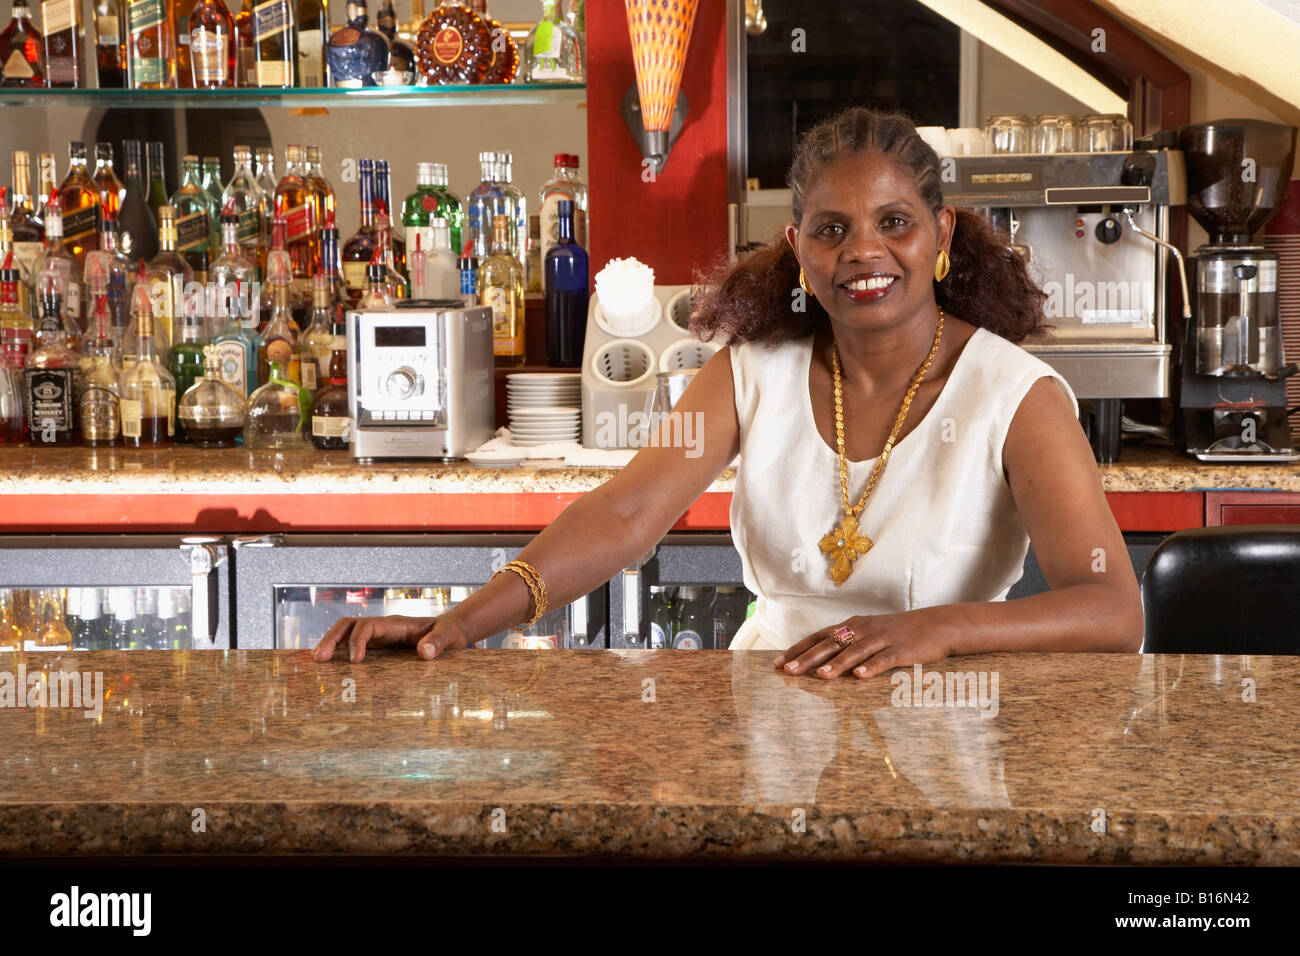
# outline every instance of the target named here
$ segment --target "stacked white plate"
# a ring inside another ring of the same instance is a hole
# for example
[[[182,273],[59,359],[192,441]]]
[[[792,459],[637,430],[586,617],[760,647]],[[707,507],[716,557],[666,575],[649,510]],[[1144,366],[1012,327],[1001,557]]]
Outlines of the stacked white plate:
[[[517,445],[537,445],[578,440],[581,432],[581,373],[516,373],[507,376],[507,406],[509,425],[513,443]]]

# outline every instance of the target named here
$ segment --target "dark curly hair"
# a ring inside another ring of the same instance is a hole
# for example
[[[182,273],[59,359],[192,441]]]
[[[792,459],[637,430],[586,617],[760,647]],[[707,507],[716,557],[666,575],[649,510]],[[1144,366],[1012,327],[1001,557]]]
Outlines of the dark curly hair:
[[[692,332],[706,341],[719,333],[736,342],[761,341],[773,344],[811,334],[830,319],[822,306],[809,295],[804,313],[791,310],[792,290],[797,287],[799,264],[785,237],[775,238],[732,264],[724,262],[696,277],[701,290],[691,322]],[[935,285],[936,302],[944,311],[1017,343],[1039,330],[1053,328],[1043,321],[1044,292],[1031,280],[1022,257],[1009,248],[1009,240],[977,212],[958,207],[950,251],[951,267],[948,277]],[[802,221],[804,197],[818,175],[832,162],[843,155],[875,151],[914,172],[919,194],[933,214],[943,206],[939,159],[906,115],[854,106],[808,130],[800,139],[788,177],[795,223]]]

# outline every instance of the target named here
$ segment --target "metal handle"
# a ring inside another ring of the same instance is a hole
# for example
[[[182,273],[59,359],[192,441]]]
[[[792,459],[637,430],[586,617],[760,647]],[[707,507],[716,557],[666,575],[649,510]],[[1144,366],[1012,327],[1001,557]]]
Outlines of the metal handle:
[[[590,643],[588,633],[589,629],[587,609],[587,598],[583,597],[570,605],[570,611],[572,643],[573,647],[587,647]]]
[[[1175,257],[1179,265],[1179,274],[1183,303],[1183,318],[1190,321],[1192,315],[1185,263],[1181,252],[1176,246],[1143,229],[1136,223],[1133,210],[1125,206],[1123,212],[1130,226],[1134,231],[1157,244],[1169,250]]]
[[[641,643],[640,575],[640,567],[624,568],[622,580],[623,596],[623,626],[624,640],[628,645],[637,646]]]
[[[212,573],[225,561],[226,555],[220,547],[221,538],[188,538],[183,540],[181,551],[188,554],[192,579],[191,598],[191,638],[193,648],[197,650],[213,649],[218,624],[219,606],[217,580]]]

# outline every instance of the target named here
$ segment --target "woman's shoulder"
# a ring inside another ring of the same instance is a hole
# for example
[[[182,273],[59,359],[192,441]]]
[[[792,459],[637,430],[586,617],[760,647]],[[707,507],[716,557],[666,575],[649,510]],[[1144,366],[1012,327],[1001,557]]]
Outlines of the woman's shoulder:
[[[972,337],[967,347],[977,346],[979,358],[973,363],[982,386],[1005,390],[1014,398],[1020,398],[1039,378],[1048,377],[1056,381],[1071,401],[1077,405],[1072,389],[1062,375],[1047,362],[1024,347],[984,327],[979,327]]]

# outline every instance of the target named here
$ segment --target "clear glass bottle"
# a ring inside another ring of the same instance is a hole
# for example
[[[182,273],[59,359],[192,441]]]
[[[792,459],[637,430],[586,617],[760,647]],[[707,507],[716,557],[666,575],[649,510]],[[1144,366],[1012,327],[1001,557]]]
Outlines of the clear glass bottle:
[[[24,396],[27,410],[28,442],[35,447],[76,445],[79,435],[76,417],[77,409],[76,397],[81,356],[68,346],[63,326],[61,296],[58,290],[58,277],[51,272],[42,276],[41,310],[42,318],[32,351],[28,354],[24,368]]]
[[[296,349],[298,336],[290,309],[289,274],[277,263],[273,263],[269,283],[272,290],[272,308],[270,320],[260,336],[258,347],[258,367],[260,380],[269,382],[270,367],[273,362],[281,368],[283,377],[290,379],[295,383],[301,383],[301,374]]]
[[[308,447],[310,443],[310,426],[313,403],[311,393],[292,380],[283,376],[277,363],[272,362],[267,383],[259,388],[249,399],[246,421],[243,433],[245,447],[252,449],[275,449]]]
[[[387,206],[380,200],[375,217],[376,246],[386,270],[389,297],[395,300],[406,297],[406,280],[394,265],[394,257],[392,231]]]
[[[197,448],[234,447],[245,426],[246,416],[246,397],[224,381],[221,373],[222,357],[217,345],[203,347],[203,374],[186,390],[178,401],[177,416],[182,427]]]
[[[494,151],[484,151],[479,154],[482,180],[467,199],[468,226],[472,254],[481,260],[489,256],[492,237],[493,219],[496,215],[505,215],[512,223],[516,217],[510,195],[501,181],[498,154]]]
[[[589,267],[587,252],[576,243],[573,234],[573,201],[566,199],[559,201],[559,238],[547,253],[544,268],[546,279],[546,331],[548,364],[557,367],[579,367],[582,363],[589,299]]]
[[[177,401],[190,388],[204,371],[204,349],[202,295],[186,295],[180,331],[180,340],[172,345],[167,362],[168,370],[174,378]],[[175,431],[176,443],[190,443],[183,419]]]
[[[127,74],[129,87],[133,89],[167,89],[176,87],[176,73],[175,68],[177,53],[173,21],[168,4],[158,0],[127,0]]]
[[[78,414],[81,439],[84,444],[92,446],[116,445],[120,440],[120,420],[119,395],[121,371],[119,353],[113,336],[107,299],[103,292],[96,291],[93,297],[92,321],[82,364],[82,388],[78,401]]]
[[[154,339],[154,316],[147,283],[137,282],[133,297],[132,320],[136,335],[131,347],[137,360],[123,372],[119,393],[122,441],[126,447],[152,447],[172,444],[174,439],[175,381],[157,355]]]
[[[585,214],[587,203],[587,187],[577,177],[578,157],[572,154],[556,153],[554,157],[554,172],[552,177],[542,188],[539,194],[541,257],[544,262],[546,254],[558,239],[558,202],[566,198],[574,203],[574,240],[585,248],[586,241]]]
[[[237,237],[245,259],[257,265],[262,259],[261,251],[265,245],[259,217],[259,208],[262,201],[262,191],[259,187],[250,166],[252,154],[248,146],[236,145],[233,151],[235,168],[231,179],[222,192],[222,208],[231,210],[238,220]]]
[[[451,245],[450,227],[446,219],[438,217],[431,220],[432,248],[425,253],[424,277],[426,297],[438,299],[453,299],[458,296],[460,279],[457,264],[457,256]]]
[[[348,404],[346,351],[338,348],[331,353],[328,383],[316,396],[313,410],[311,442],[317,449],[328,450],[346,449],[350,443],[352,424]]]
[[[187,154],[182,157],[182,178],[181,185],[172,196],[169,203],[175,212],[176,250],[189,265],[195,281],[206,284],[210,261],[213,214],[209,196],[202,186],[199,160],[196,155]]]
[[[510,221],[505,215],[497,215],[493,221],[493,238],[491,256],[482,264],[479,282],[479,304],[491,307],[493,312],[493,343],[496,366],[518,367],[525,364],[524,306],[524,278],[522,264],[510,252],[509,245]]]
[[[144,272],[144,280],[154,304],[154,339],[159,360],[165,363],[172,343],[179,331],[179,320],[183,310],[185,288],[194,280],[194,273],[188,262],[177,252],[176,221],[174,208],[169,205],[159,206],[159,252],[149,263]],[[128,364],[132,357],[130,335],[123,351],[124,364]]]
[[[333,313],[329,286],[324,274],[318,274],[314,280],[311,320],[307,328],[299,338],[296,348],[298,359],[301,385],[314,392],[321,388],[328,379],[333,342],[332,323]]]
[[[63,283],[63,310],[70,323],[80,332],[84,326],[83,265],[69,249],[64,239],[64,219],[59,206],[52,202],[47,205],[45,215],[46,234],[45,247],[38,264],[38,272],[52,270],[58,273]],[[83,256],[98,247],[99,239],[97,234],[93,242],[85,244]]]
[[[377,210],[382,209],[387,214],[390,227],[396,225],[396,211],[391,200],[391,176],[389,163],[385,160],[375,160],[375,194]],[[399,231],[390,231],[390,242],[392,253],[391,265],[402,277],[405,287],[406,263],[405,242]]]
[[[253,31],[252,4],[251,0],[243,0],[241,10],[234,17],[237,70],[237,85],[241,87],[256,87],[256,48]]]
[[[355,308],[361,311],[387,311],[395,309],[395,304],[388,291],[388,274],[377,252],[375,259],[367,268],[367,285]]]
[[[580,83],[584,81],[585,69],[581,40],[575,28],[561,18],[558,0],[542,0],[542,17],[529,35],[525,45],[524,66],[524,83]]]
[[[529,233],[529,220],[527,200],[522,191],[513,184],[512,177],[513,154],[510,150],[497,150],[498,170],[502,189],[510,199],[512,214],[512,231],[509,237],[511,254],[522,263],[527,251],[527,241]]]
[[[84,267],[84,278],[89,300],[93,305],[95,292],[102,292],[105,296],[110,318],[110,325],[120,333],[124,331],[129,321],[130,294],[135,280],[129,261],[120,248],[119,225],[114,219],[105,218],[101,224],[98,249],[87,254]],[[88,311],[86,329],[90,331],[92,326]]]
[[[230,287],[230,295],[214,294],[216,316],[224,322],[212,342],[219,354],[221,380],[244,396],[250,396],[261,384],[258,375],[258,351],[259,337],[255,324],[250,327],[243,318],[239,303],[250,296],[256,300],[256,294],[241,291],[241,281],[236,279]]]
[[[277,213],[271,220],[270,246],[266,254],[266,264],[263,273],[267,278],[261,289],[261,316],[264,328],[274,308],[273,294],[274,286],[270,276],[281,274],[286,275],[289,291],[289,309],[296,329],[306,328],[310,308],[310,291],[302,293],[294,275],[295,269],[287,245],[287,220]]]
[[[256,270],[254,264],[244,254],[238,235],[239,221],[231,205],[221,215],[222,252],[209,270],[209,284],[212,300],[207,309],[214,319],[209,331],[214,338],[224,325],[223,319],[228,316],[246,317],[255,330],[260,324],[260,294],[255,291]]]

